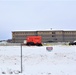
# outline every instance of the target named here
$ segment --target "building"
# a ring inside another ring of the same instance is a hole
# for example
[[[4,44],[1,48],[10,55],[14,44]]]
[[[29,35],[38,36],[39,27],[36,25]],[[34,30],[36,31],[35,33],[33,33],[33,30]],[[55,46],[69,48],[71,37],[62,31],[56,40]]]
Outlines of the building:
[[[25,39],[26,41],[26,37],[29,36],[35,36],[33,35],[37,36],[40,35],[38,36],[42,36],[42,41],[43,43],[54,42],[70,42],[76,40],[76,31],[72,31],[68,30],[70,31],[66,30],[68,31],[58,30],[42,30],[40,31],[13,31],[12,34],[12,42],[17,43],[23,43],[24,41]]]

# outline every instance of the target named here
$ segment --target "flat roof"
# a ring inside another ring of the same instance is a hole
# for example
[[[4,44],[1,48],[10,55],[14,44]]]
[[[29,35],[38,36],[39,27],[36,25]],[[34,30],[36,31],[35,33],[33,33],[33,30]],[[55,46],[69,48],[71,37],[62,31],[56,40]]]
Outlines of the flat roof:
[[[11,32],[31,32],[42,31],[76,31],[76,30],[55,30],[47,29],[49,30],[45,29],[46,30],[15,30]]]

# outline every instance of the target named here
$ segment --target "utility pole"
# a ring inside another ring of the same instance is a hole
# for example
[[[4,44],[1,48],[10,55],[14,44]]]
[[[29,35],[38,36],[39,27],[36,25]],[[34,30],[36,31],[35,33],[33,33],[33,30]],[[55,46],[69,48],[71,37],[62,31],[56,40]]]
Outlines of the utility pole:
[[[23,68],[22,61],[22,43],[21,45],[21,74],[23,72]]]

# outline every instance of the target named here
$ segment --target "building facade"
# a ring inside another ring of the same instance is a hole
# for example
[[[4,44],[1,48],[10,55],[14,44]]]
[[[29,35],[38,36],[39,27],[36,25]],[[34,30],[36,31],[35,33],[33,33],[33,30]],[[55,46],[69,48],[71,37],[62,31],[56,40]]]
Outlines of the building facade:
[[[13,31],[12,34],[12,42],[15,43],[23,43],[24,41],[25,39],[26,41],[26,37],[29,36],[39,36],[37,35],[42,36],[42,41],[43,43],[56,42],[71,42],[76,40],[76,31],[70,31],[56,30],[49,30],[47,31]]]

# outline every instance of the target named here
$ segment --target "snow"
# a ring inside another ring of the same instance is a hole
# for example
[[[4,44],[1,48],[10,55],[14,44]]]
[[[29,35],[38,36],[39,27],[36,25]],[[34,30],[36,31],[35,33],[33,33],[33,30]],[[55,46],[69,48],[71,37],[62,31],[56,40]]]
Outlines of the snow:
[[[0,46],[0,75],[6,74],[7,75],[76,75],[76,46],[72,46],[56,45],[58,46],[54,45],[56,46],[43,46],[39,47],[35,46],[31,47],[33,46],[27,47],[29,46],[23,46],[22,49],[22,73],[20,73],[21,71],[21,47],[19,46]],[[53,50],[49,51],[45,48],[48,47],[53,47]]]

